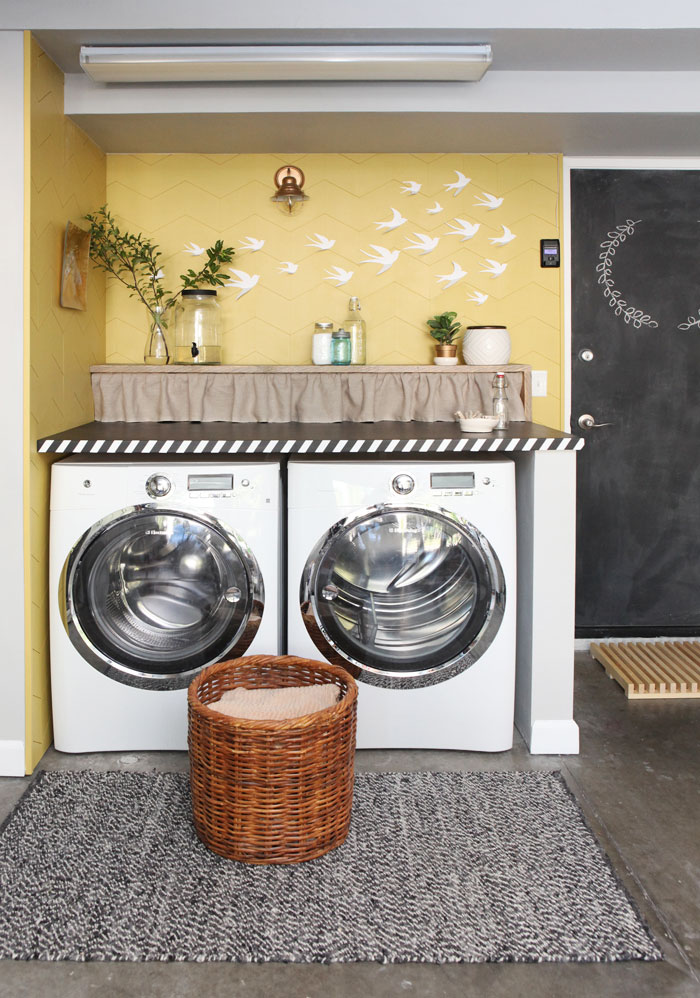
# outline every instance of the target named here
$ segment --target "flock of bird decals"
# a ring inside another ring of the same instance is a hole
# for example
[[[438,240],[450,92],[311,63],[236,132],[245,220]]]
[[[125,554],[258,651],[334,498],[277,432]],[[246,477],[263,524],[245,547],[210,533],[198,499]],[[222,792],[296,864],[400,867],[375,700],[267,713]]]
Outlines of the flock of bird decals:
[[[365,258],[358,263],[378,265],[377,276],[386,272],[396,263],[402,251],[370,243],[370,250],[361,250]],[[421,257],[431,253],[438,247],[441,237],[413,231],[413,236],[405,235],[408,246],[402,247],[406,251],[417,251]],[[482,223],[456,217],[449,222],[445,236],[458,236],[461,242],[471,240],[479,231]],[[260,275],[229,267],[232,279],[224,285],[238,289],[237,300],[254,288],[260,279]],[[377,230],[388,233],[402,227],[408,220],[398,209],[390,207],[390,218],[373,222]],[[442,290],[449,289],[468,275],[458,262],[453,260],[451,273],[435,277]],[[502,206],[505,199],[483,191],[475,196],[472,208],[494,211]],[[324,279],[333,283],[337,287],[342,287],[352,279],[354,272],[335,265],[326,270]],[[322,252],[331,250],[337,241],[318,232],[308,236],[306,246]],[[481,272],[493,279],[502,276],[509,264],[485,257]],[[443,184],[444,191],[458,197],[472,180],[459,171],[455,171],[456,179],[452,182]],[[503,223],[501,235],[488,238],[492,246],[505,246],[517,236]],[[247,235],[240,243],[240,248],[252,253],[261,250],[266,240]],[[407,196],[415,196],[422,190],[422,184],[415,180],[403,180],[400,192]],[[299,264],[292,261],[279,261],[278,272],[293,276],[299,270]],[[488,294],[473,289],[467,296],[467,300],[481,306],[488,300]],[[206,250],[194,242],[185,243],[184,252],[194,256],[201,256]],[[426,214],[434,215],[444,211],[443,206],[436,200],[431,208],[425,208]]]

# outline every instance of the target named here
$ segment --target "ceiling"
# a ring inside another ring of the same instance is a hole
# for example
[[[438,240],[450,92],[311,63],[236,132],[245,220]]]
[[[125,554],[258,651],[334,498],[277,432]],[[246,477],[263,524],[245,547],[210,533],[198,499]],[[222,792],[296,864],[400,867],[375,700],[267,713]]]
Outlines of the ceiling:
[[[700,17],[697,13],[678,26],[625,27],[619,24],[565,24],[562,16],[550,18],[553,26],[487,27],[416,28],[416,12],[399,27],[289,27],[290,15],[271,21],[280,27],[171,28],[94,26],[33,27],[37,42],[67,75],[65,111],[107,152],[268,152],[283,149],[314,152],[414,151],[561,152],[572,155],[700,156]],[[284,44],[301,43],[375,42],[491,43],[494,59],[490,70],[480,83],[440,84],[357,83],[353,84],[95,85],[80,70],[78,56],[82,44]]]

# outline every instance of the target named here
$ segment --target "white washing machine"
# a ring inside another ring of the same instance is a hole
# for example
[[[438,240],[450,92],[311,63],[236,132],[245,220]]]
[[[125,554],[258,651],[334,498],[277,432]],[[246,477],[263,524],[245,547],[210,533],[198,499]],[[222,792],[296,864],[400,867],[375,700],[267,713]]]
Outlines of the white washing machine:
[[[515,465],[508,459],[454,461],[404,459],[395,461],[321,463],[290,460],[288,479],[288,653],[325,659],[349,670],[360,682],[357,741],[358,748],[416,748],[502,751],[512,747],[514,706],[516,595]]]
[[[70,458],[52,467],[50,530],[50,652],[55,748],[67,752],[162,749],[181,750],[187,748],[187,686],[196,673],[211,662],[244,654],[280,652],[279,554],[280,544],[280,468],[278,463],[180,463],[159,458],[147,462],[85,461]]]

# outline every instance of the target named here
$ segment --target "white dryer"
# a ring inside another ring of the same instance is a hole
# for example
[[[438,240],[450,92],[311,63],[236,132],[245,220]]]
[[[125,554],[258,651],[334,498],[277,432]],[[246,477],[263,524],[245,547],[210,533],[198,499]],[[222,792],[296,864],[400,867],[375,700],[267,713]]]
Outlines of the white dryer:
[[[366,462],[304,462],[291,459],[288,477],[288,653],[313,658],[320,655],[350,671],[360,682],[357,741],[358,748],[419,748],[500,751],[512,747],[514,702],[516,601],[516,540],[514,463],[507,459],[468,460],[460,463],[428,459]]]
[[[187,748],[187,686],[199,669],[218,660],[247,653],[277,654],[280,650],[279,573],[280,519],[280,468],[278,463],[180,463],[159,458],[147,462],[87,461],[69,458],[52,466],[50,528],[50,639],[54,745],[64,752]]]

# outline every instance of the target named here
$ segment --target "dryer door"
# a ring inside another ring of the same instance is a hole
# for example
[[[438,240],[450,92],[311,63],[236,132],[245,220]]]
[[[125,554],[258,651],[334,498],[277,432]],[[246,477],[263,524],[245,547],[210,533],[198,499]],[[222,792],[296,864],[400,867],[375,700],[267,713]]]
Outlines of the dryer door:
[[[483,534],[448,510],[385,503],[335,524],[314,549],[306,564],[300,589],[301,611],[312,640],[327,659],[348,669],[359,679],[377,686],[408,688],[426,686],[444,681],[470,667],[490,645],[500,626],[505,607],[505,582],[500,562]]]
[[[224,657],[243,654],[259,627],[264,601],[263,582],[257,561],[242,539],[212,517],[149,505],[120,510],[96,524],[79,541],[65,562],[58,596],[68,636],[83,658],[108,677],[131,686],[155,689],[184,688],[201,668]]]

